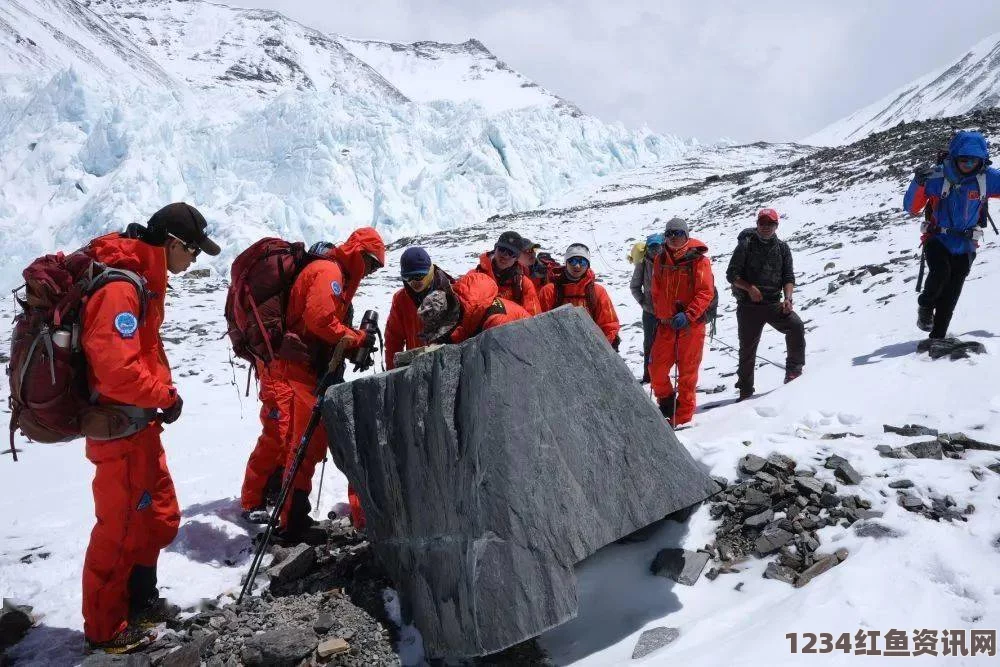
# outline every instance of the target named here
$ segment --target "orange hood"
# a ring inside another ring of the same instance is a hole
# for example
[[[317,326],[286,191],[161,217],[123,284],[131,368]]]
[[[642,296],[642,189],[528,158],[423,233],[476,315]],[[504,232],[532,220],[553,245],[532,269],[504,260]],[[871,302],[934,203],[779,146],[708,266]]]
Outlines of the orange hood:
[[[112,267],[132,271],[146,279],[148,289],[161,296],[165,293],[167,282],[167,272],[166,251],[163,247],[151,245],[140,240],[125,237],[118,233],[112,233],[97,238],[91,241],[87,251],[98,261]]]
[[[337,246],[329,253],[338,263],[346,274],[345,279],[346,300],[350,301],[357,289],[364,274],[365,268],[363,254],[368,253],[376,257],[381,264],[385,266],[385,245],[379,233],[373,227],[363,227],[354,231],[343,244]]]

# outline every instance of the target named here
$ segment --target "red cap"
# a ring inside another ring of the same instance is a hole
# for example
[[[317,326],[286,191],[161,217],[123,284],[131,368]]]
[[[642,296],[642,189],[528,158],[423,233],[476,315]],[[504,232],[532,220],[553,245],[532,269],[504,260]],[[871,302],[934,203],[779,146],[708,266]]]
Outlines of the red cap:
[[[766,219],[774,223],[779,223],[779,214],[775,209],[771,208],[766,208],[760,210],[757,215],[757,220]]]

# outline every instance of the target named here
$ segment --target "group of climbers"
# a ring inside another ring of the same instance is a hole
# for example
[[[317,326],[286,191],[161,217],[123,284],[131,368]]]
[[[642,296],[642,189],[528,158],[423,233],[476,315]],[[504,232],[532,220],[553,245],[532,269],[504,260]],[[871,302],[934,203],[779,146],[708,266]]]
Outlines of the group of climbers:
[[[96,520],[86,554],[83,575],[84,633],[90,648],[123,653],[149,642],[145,628],[174,614],[157,592],[158,555],[176,536],[181,516],[160,438],[163,426],[179,419],[184,404],[174,385],[160,335],[168,273],[185,272],[201,252],[217,256],[221,248],[206,235],[207,221],[193,206],[175,202],[156,212],[146,223],[94,239],[82,251],[94,261],[138,277],[96,283],[82,310],[80,347],[85,358],[91,405],[118,414],[124,427],[113,435],[86,437],[86,456],[96,466],[93,484]],[[385,365],[393,369],[398,352],[436,343],[459,343],[485,330],[570,304],[585,309],[613,348],[618,350],[620,324],[612,300],[593,272],[589,247],[577,242],[566,248],[561,266],[537,244],[507,230],[471,270],[456,279],[434,263],[424,248],[408,247],[399,261],[403,286],[395,293],[385,328]],[[341,245],[317,244],[290,286],[282,315],[287,339],[300,343],[255,364],[260,386],[262,432],[248,463],[241,501],[249,519],[263,520],[289,470],[316,399],[317,359],[329,359],[338,343],[348,350],[373,347],[372,331],[352,327],[352,299],[362,279],[385,265],[385,246],[377,230],[361,227]],[[643,382],[649,382],[663,416],[675,427],[688,423],[695,413],[697,382],[708,322],[719,299],[706,244],[692,237],[687,221],[672,217],[662,231],[649,235],[634,254],[631,292],[642,308]],[[986,199],[1000,196],[1000,171],[990,167],[987,140],[978,132],[958,132],[937,162],[919,165],[903,202],[908,213],[925,216],[922,240],[929,276],[919,296],[917,324],[933,341],[944,338],[989,218]],[[778,238],[779,213],[767,207],[757,214],[756,226],[740,233],[725,274],[735,296],[739,340],[738,401],[753,396],[756,351],[765,323],[786,335],[785,383],[800,377],[805,361],[804,325],[794,309],[795,278],[790,247]],[[280,515],[280,533],[293,541],[311,527],[309,496],[315,467],[326,453],[326,438],[321,426],[309,440]],[[360,527],[365,519],[351,489],[352,520]]]

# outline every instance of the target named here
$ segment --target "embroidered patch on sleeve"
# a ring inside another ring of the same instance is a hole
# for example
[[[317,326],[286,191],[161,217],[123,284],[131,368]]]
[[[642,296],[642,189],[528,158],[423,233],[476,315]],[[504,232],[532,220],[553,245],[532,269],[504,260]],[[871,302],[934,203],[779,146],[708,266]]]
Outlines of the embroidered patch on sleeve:
[[[343,287],[339,281],[334,280],[331,284],[331,288],[334,295],[338,297],[343,293]]]
[[[151,495],[148,491],[144,491],[137,504],[136,509],[138,511],[144,510],[152,505],[152,499]]]
[[[125,311],[116,315],[114,321],[114,327],[123,339],[129,339],[133,337],[138,327],[138,319],[133,313]]]

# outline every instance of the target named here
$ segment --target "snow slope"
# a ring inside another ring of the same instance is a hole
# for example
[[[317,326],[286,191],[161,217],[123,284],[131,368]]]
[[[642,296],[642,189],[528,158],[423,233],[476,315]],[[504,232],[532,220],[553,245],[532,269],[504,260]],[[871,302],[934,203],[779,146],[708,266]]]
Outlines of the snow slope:
[[[69,249],[96,235],[146,218],[167,202],[186,199],[207,215],[225,252],[212,266],[223,272],[237,252],[263,234],[333,239],[360,225],[375,225],[387,238],[454,227],[492,215],[535,208],[568,189],[626,169],[662,163],[682,156],[692,144],[673,137],[606,123],[583,113],[504,66],[478,42],[450,45],[420,43],[407,46],[349,40],[319,32],[270,11],[236,9],[197,0],[13,0],[0,6],[0,249],[9,260],[0,265],[0,287],[13,286],[21,267],[55,243]]]
[[[917,272],[917,224],[899,211],[909,164],[924,160],[955,124],[1000,133],[1000,110],[926,124],[919,133],[900,127],[853,145],[757,165],[741,165],[716,179],[683,181],[642,170],[621,176],[635,195],[607,202],[595,191],[573,205],[507,216],[415,238],[442,267],[456,274],[473,267],[477,257],[506,228],[516,229],[558,253],[572,241],[590,245],[595,270],[610,291],[623,325],[621,352],[638,376],[641,353],[640,311],[627,290],[631,269],[625,258],[631,242],[659,228],[654,218],[689,217],[695,235],[708,245],[719,282],[739,229],[752,224],[757,207],[771,204],[783,214],[779,234],[792,244],[798,282],[796,305],[807,325],[807,364],[802,378],[783,386],[781,370],[762,363],[757,372],[758,399],[733,405],[736,333],[733,297],[723,288],[718,338],[706,344],[698,404],[720,406],[696,416],[696,425],[678,434],[694,456],[714,473],[733,479],[740,456],[781,452],[818,469],[820,479],[833,479],[821,464],[829,453],[845,456],[866,479],[852,492],[870,500],[899,538],[861,538],[848,528],[821,529],[822,552],[846,546],[851,557],[801,590],[761,577],[766,561],[750,560],[738,572],[685,587],[649,574],[648,566],[658,549],[674,545],[696,550],[711,540],[715,525],[704,506],[685,524],[666,522],[644,543],[608,546],[580,566],[580,616],[540,637],[540,643],[557,665],[742,665],[855,664],[855,656],[791,654],[785,634],[901,629],[1000,628],[1000,475],[985,468],[999,460],[995,453],[970,451],[964,460],[903,460],[879,458],[874,446],[909,441],[882,433],[882,424],[919,423],[1000,443],[1000,396],[996,384],[1000,314],[991,307],[1000,273],[998,237],[989,235],[977,259],[952,325],[952,332],[985,344],[988,355],[953,362],[916,355],[914,280]],[[183,511],[181,536],[160,561],[166,596],[184,606],[237,587],[248,562],[246,529],[236,517],[236,500],[244,465],[258,430],[256,402],[242,398],[243,369],[231,367],[223,335],[221,284],[181,279],[168,299],[165,341],[185,403],[185,416],[165,431],[164,442]],[[71,664],[81,641],[79,575],[92,516],[89,481],[93,471],[78,442],[62,446],[27,445],[17,466],[0,456],[0,515],[0,594],[32,603],[46,618],[11,656],[28,664]],[[889,482],[905,476],[923,499],[951,494],[960,507],[975,505],[967,523],[936,523],[901,510]],[[406,239],[389,252],[389,267],[366,281],[355,300],[356,309],[376,308],[384,316],[398,282],[395,271]],[[655,626],[677,627],[680,638],[638,662],[630,658],[640,632]],[[345,499],[345,481],[331,468],[324,486],[323,511]],[[783,340],[768,329],[759,348],[760,356],[783,363]],[[921,657],[923,664],[990,664],[988,657]],[[580,368],[581,381],[602,382]],[[0,343],[9,337],[9,321],[3,322]],[[823,434],[854,434],[829,441]]]
[[[974,110],[995,107],[1000,103],[1000,33],[984,39],[955,61],[895,90],[888,95],[802,140],[804,144],[826,146],[840,145],[859,140],[871,133],[887,129],[899,123],[958,115]]]

